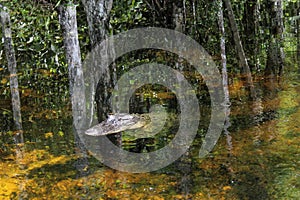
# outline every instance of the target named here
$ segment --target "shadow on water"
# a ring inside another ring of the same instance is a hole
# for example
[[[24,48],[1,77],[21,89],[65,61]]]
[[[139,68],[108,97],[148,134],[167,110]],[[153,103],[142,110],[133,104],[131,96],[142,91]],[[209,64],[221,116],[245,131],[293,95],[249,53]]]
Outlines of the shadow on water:
[[[232,147],[229,152],[225,134],[221,136],[212,153],[203,159],[198,159],[198,153],[209,122],[209,106],[201,105],[201,119],[197,136],[189,150],[175,162],[160,170],[149,173],[135,174],[120,172],[106,167],[90,155],[88,156],[89,164],[84,170],[88,172],[83,176],[79,176],[75,164],[80,161],[80,155],[76,154],[76,148],[72,131],[70,115],[70,108],[65,108],[63,116],[49,117],[50,111],[31,117],[31,121],[24,121],[25,136],[25,150],[23,158],[17,162],[14,154],[15,146],[10,138],[13,133],[3,129],[1,135],[0,152],[1,156],[0,165],[1,170],[0,175],[0,197],[13,199],[21,195],[25,199],[152,199],[284,199],[297,199],[300,195],[299,147],[300,141],[300,96],[300,85],[298,81],[287,80],[280,90],[271,91],[267,84],[261,81],[256,83],[260,93],[255,101],[247,102],[239,100],[243,97],[243,90],[231,88],[232,104],[230,118],[231,126],[229,130],[232,138]],[[177,110],[168,109],[168,103],[172,109],[177,104],[172,95],[164,91],[159,98],[150,97],[141,100],[141,96],[137,97],[144,105],[136,104],[141,113],[147,111],[148,101],[154,104],[159,103],[165,105],[169,112],[168,121],[163,129],[156,137],[136,140],[124,136],[122,143],[122,148],[135,152],[149,152],[163,147],[173,138],[178,128]],[[24,184],[25,191],[20,192],[20,184]],[[29,118],[31,115],[23,115]]]

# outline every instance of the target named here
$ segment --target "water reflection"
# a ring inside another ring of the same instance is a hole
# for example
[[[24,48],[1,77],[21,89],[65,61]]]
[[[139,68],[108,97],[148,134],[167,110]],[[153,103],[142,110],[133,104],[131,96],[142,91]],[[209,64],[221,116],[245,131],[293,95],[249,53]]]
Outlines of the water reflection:
[[[159,199],[297,199],[300,195],[300,152],[299,148],[300,140],[300,85],[298,79],[284,82],[280,90],[276,89],[270,92],[273,83],[256,82],[256,88],[260,88],[257,100],[245,103],[237,98],[232,100],[230,119],[231,124],[230,129],[232,147],[229,152],[225,134],[221,137],[212,153],[204,159],[198,159],[198,153],[209,119],[206,109],[210,108],[202,106],[201,124],[198,135],[189,151],[178,160],[169,166],[156,172],[139,174],[124,173],[107,168],[91,156],[88,157],[89,165],[84,168],[88,173],[78,176],[78,170],[75,165],[80,159],[80,155],[76,154],[70,118],[66,117],[55,119],[35,118],[36,123],[25,121],[24,126],[26,139],[24,157],[17,162],[15,155],[15,147],[10,138],[11,132],[1,131],[0,190],[0,197],[4,199],[13,199],[22,196],[23,199]],[[172,138],[172,133],[166,134],[161,137],[139,141],[132,141],[123,137],[122,147],[130,151],[151,151],[164,145]],[[21,183],[25,189],[21,193]],[[177,128],[170,125],[169,130]],[[243,98],[241,92],[239,97]],[[66,112],[70,112],[69,107]],[[176,117],[172,119],[176,121]]]

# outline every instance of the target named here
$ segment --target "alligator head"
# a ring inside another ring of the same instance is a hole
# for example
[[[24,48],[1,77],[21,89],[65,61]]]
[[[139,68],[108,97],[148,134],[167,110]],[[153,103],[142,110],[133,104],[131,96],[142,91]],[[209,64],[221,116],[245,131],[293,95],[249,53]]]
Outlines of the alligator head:
[[[87,135],[94,136],[102,136],[121,132],[127,130],[138,129],[143,127],[150,123],[150,118],[148,114],[143,114],[141,115],[137,114],[117,113],[118,114],[110,115],[108,116],[107,120],[104,121],[92,127],[85,131],[86,136]]]

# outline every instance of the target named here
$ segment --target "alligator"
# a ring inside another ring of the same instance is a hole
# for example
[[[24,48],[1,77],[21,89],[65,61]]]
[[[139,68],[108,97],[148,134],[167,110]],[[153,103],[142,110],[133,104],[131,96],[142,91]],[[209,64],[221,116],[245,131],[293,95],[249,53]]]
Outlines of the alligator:
[[[99,124],[96,125],[92,127],[85,131],[86,136],[87,135],[94,136],[102,136],[117,133],[124,132],[122,131],[137,129],[142,128],[151,123],[151,119],[149,114],[136,114],[120,113],[116,113],[118,114],[113,114],[109,115],[107,119]]]

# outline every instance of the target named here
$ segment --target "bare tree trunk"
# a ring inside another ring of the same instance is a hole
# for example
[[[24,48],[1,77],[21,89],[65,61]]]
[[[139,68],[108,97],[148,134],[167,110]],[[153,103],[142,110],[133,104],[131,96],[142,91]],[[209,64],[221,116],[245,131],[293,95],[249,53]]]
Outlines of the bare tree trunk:
[[[231,105],[229,96],[228,83],[227,64],[226,52],[225,35],[224,21],[223,12],[223,5],[222,0],[219,0],[218,22],[221,35],[220,44],[221,53],[222,71],[222,79],[224,92],[225,100],[224,98],[225,112],[225,117],[224,132],[226,136],[227,140],[227,144],[229,153],[232,154],[232,143],[230,134],[228,130],[228,129],[230,125],[230,117],[229,119],[230,111],[230,105]]]
[[[193,24],[195,27],[197,23],[196,11],[196,7],[195,3],[196,5],[195,1],[197,0],[192,0],[192,9],[194,23]]]
[[[89,32],[92,48],[95,48],[102,41],[107,38],[108,33],[108,29],[109,13],[113,4],[113,0],[82,0],[87,17]],[[99,84],[94,87],[96,88],[91,88],[92,91],[95,91],[96,95],[97,109],[98,118],[99,122],[100,122],[106,119],[108,113],[112,112],[112,109],[110,105],[109,99],[110,95],[108,91],[110,87],[112,89],[116,78],[116,74],[115,65],[113,65],[109,69],[108,63],[108,59],[103,59],[105,60],[101,60],[102,64],[100,64],[106,68],[100,69],[90,69],[95,71],[95,73],[101,73],[101,80],[94,80],[94,83]],[[108,49],[114,49],[111,47],[101,46],[101,52],[104,58],[108,58],[112,52],[107,52]]]
[[[254,34],[255,34],[254,43],[254,50],[255,68],[256,72],[259,72],[261,69],[260,63],[261,63],[260,53],[261,51],[261,45],[262,41],[261,37],[259,21],[261,17],[260,14],[260,1],[256,1],[255,7],[254,10],[254,25],[255,29]]]
[[[112,7],[113,1],[114,0],[82,0],[87,17],[88,25],[89,29],[89,33],[91,41],[92,48],[93,48],[98,44],[104,39],[105,39],[107,35],[108,25],[109,13]]]
[[[235,44],[236,48],[239,58],[240,67],[243,75],[245,76],[247,84],[247,86],[249,89],[251,98],[255,98],[255,92],[252,77],[250,69],[246,58],[242,44],[239,33],[237,25],[235,21],[235,18],[233,10],[231,4],[230,0],[224,0],[225,5],[228,11],[229,22],[230,24],[233,35],[233,37]]]
[[[5,50],[7,59],[8,67],[10,74],[10,87],[12,99],[12,105],[14,125],[16,131],[14,137],[15,143],[17,144],[15,153],[16,155],[16,161],[20,168],[21,169],[26,168],[23,161],[25,150],[23,144],[24,144],[24,140],[22,124],[21,111],[21,107],[19,91],[18,86],[18,80],[16,64],[17,64],[15,54],[13,42],[12,38],[11,25],[10,16],[7,8],[0,4],[0,19],[2,27],[3,37]],[[24,179],[20,179],[19,184],[19,189],[20,193],[18,197],[20,199],[26,198],[27,194],[25,188],[27,180],[27,176],[25,173]]]
[[[74,130],[75,144],[77,148],[76,150],[76,154],[81,156],[81,157],[76,165],[77,168],[81,174],[79,175],[83,175],[87,173],[86,169],[88,165],[86,149],[85,149],[84,145],[80,139],[79,136],[85,128],[86,110],[85,88],[81,58],[80,48],[78,38],[77,26],[76,11],[76,6],[71,4],[66,7],[61,7],[60,18],[60,22],[62,26],[64,33],[64,45],[66,54],[66,58],[68,66],[69,76],[69,81],[70,83],[69,88],[72,106],[73,124]]]
[[[296,35],[297,39],[297,57],[298,69],[298,73],[300,77],[300,20],[299,18],[296,22],[297,36]],[[299,3],[300,5],[300,2],[298,2]]]
[[[296,19],[296,23],[297,35],[296,34],[297,40],[297,55],[298,69],[300,73],[300,1],[298,1],[296,6],[294,7],[298,8],[296,10],[296,15],[298,15],[298,19]]]
[[[245,7],[244,11],[243,24],[244,29],[243,31],[244,35],[243,39],[245,42],[245,50],[248,54],[250,58],[248,63],[251,71],[253,72],[259,70],[259,59],[260,45],[259,43],[260,35],[258,28],[259,28],[259,1],[257,0],[250,0],[245,2]]]
[[[278,0],[273,3],[275,3],[276,15],[276,20],[278,29],[278,33],[277,40],[280,46],[279,47],[279,68],[278,73],[279,81],[281,77],[282,77],[284,69],[284,62],[285,58],[284,49],[284,29],[283,12],[283,4],[282,0]]]
[[[225,37],[224,19],[223,12],[223,4],[222,0],[218,0],[219,9],[218,12],[218,24],[220,32],[221,37],[220,40],[221,58],[222,68],[222,79],[224,94],[224,102],[223,102],[225,110],[225,118],[224,127],[223,129],[226,136],[227,147],[228,153],[228,160],[225,164],[227,168],[231,178],[233,181],[235,178],[235,174],[230,170],[232,167],[231,159],[232,157],[232,147],[233,149],[232,142],[232,137],[229,132],[228,129],[231,125],[230,120],[230,104],[231,106],[229,95],[228,83],[227,66],[226,50]]]
[[[283,13],[282,0],[277,0],[273,1],[267,2],[269,16],[270,20],[269,24],[270,30],[269,44],[267,56],[267,63],[265,71],[265,75],[270,77],[272,79],[276,79],[278,76],[278,80],[279,80],[283,73],[284,67],[284,60],[283,41],[284,37],[283,34],[284,30],[283,17]]]
[[[180,179],[178,182],[178,188],[180,193],[185,196],[186,200],[189,197],[193,186],[193,180],[191,176],[192,168],[192,161],[191,156],[192,156],[189,150],[181,156],[175,163],[177,170],[178,168],[180,175],[181,173]],[[180,2],[176,2],[177,4],[173,3],[173,16],[174,30],[179,32],[184,33],[186,24],[185,25],[186,20],[185,11],[185,0],[183,0],[182,5]],[[174,57],[175,65],[175,68],[181,71],[183,71],[183,65],[184,59],[180,56],[176,61],[175,59],[178,57]],[[182,78],[178,76],[177,79],[178,85],[182,85]],[[184,93],[180,87],[177,95],[181,97]],[[181,42],[178,38],[177,42]]]
[[[15,139],[16,143],[24,143],[22,121],[21,115],[20,98],[18,86],[18,79],[16,65],[16,60],[12,37],[11,26],[10,18],[9,13],[8,13],[6,8],[0,5],[1,13],[0,15],[3,32],[3,36],[6,55],[7,59],[8,67],[10,74],[10,86],[12,99],[12,103],[13,117],[15,128],[17,131],[15,135]]]
[[[104,121],[109,113],[113,112],[113,107],[112,109],[110,100],[111,94],[111,89],[114,88],[117,79],[116,66],[114,62],[109,66],[108,60],[112,57],[114,61],[114,44],[108,44],[112,46],[105,46],[103,45],[99,46],[102,56],[101,64],[102,68],[93,69],[89,69],[89,71],[92,71],[96,74],[100,74],[100,76],[94,76],[97,77],[101,77],[100,80],[96,80],[90,81],[93,83],[90,89],[95,95],[95,100],[97,104],[97,114],[99,122]],[[104,40],[107,38],[108,34],[109,13],[112,7],[113,0],[82,0],[87,17],[90,38],[92,47],[94,48]],[[117,145],[121,146],[121,133],[108,136],[112,142]],[[92,80],[95,77],[91,77]]]

